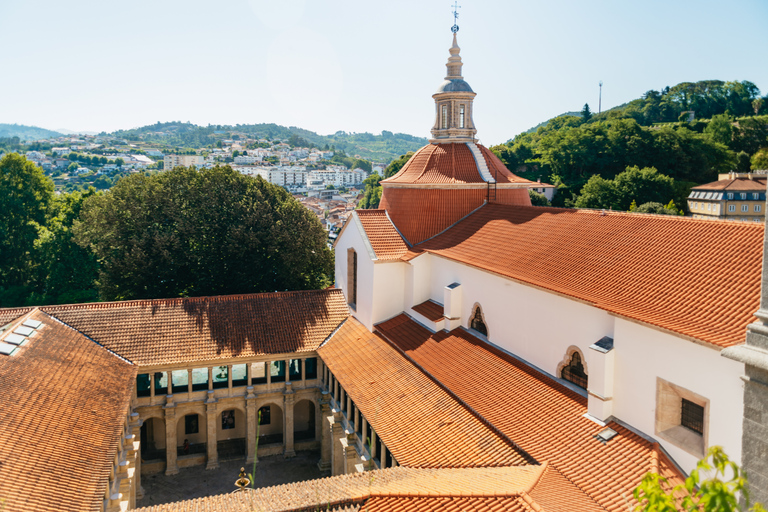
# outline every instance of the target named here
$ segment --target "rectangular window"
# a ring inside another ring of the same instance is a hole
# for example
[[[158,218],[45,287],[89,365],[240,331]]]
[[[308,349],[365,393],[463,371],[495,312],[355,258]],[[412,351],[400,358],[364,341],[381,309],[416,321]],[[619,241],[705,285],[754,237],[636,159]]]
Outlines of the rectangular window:
[[[681,418],[681,425],[703,436],[704,416],[704,407],[682,397]]]
[[[735,212],[736,210],[736,209],[735,205],[729,205],[728,210],[730,212]]]
[[[301,380],[302,375],[302,371],[301,364],[302,363],[301,359],[293,359],[290,361],[289,372],[289,380],[294,381]]]
[[[747,198],[747,194],[745,193],[741,193],[740,196],[741,199],[744,200]]]
[[[742,205],[741,210],[743,212],[748,212],[748,205]]]
[[[759,198],[759,193],[753,193],[752,195],[754,200],[758,200]]]
[[[192,370],[192,387],[193,391],[202,391],[208,389],[208,368],[196,368]]]
[[[448,125],[448,110],[447,105],[442,105],[441,108],[441,128],[443,129],[447,129]]]
[[[137,397],[147,397],[151,395],[150,386],[150,381],[149,374],[139,374],[136,381],[137,389]]]
[[[285,382],[285,361],[272,361],[271,363],[270,370],[271,382]]]
[[[733,200],[734,199],[734,195],[733,193],[729,193],[728,192],[727,197],[729,200]]]
[[[317,379],[317,358],[307,358],[306,361],[305,375],[307,380],[313,379]]]
[[[169,393],[168,390],[167,372],[155,372],[154,376],[155,396]]]
[[[761,210],[761,205],[754,205],[754,212],[760,212]]]
[[[266,367],[266,363],[263,362],[259,363],[253,363],[251,366],[251,384],[254,385],[262,384],[266,384],[267,380]]]
[[[348,249],[348,253],[347,270],[348,274],[347,291],[347,300],[350,306],[356,309],[357,295],[357,257],[355,249]]]
[[[218,366],[213,368],[213,389],[228,388],[228,366]]]
[[[708,203],[707,206],[707,210],[711,211],[712,204],[710,203]]]
[[[232,383],[233,387],[240,386],[248,386],[247,377],[247,371],[246,364],[240,364],[238,365],[232,365]]]
[[[177,393],[188,392],[188,370],[176,370],[172,372],[172,393]]]
[[[260,425],[269,425],[271,422],[271,409],[269,405],[261,407],[258,411],[258,419]]]
[[[465,129],[465,105],[461,104],[463,105],[460,105],[459,120],[459,127],[463,129],[464,127]]]
[[[199,434],[199,420],[197,414],[190,414],[185,416],[185,435],[195,434]]]

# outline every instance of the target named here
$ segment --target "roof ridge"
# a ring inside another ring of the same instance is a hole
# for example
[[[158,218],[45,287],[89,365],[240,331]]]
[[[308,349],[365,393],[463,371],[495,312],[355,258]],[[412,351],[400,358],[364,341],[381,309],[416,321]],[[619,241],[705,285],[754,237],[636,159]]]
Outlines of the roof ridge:
[[[444,391],[460,405],[502,440],[513,448],[531,465],[537,465],[541,464],[537,460],[478,412],[463,400],[444,384],[440,380],[435,377],[386,336],[383,332],[374,326],[375,332],[379,334],[384,341],[422,373]],[[407,315],[403,312],[402,315]]]

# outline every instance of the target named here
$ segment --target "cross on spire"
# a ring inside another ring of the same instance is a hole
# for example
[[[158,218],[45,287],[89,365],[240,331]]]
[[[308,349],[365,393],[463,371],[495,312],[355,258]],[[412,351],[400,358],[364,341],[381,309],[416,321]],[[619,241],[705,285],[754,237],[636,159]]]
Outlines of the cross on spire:
[[[458,32],[459,28],[458,24],[457,23],[459,15],[458,10],[458,9],[462,7],[458,5],[457,0],[454,0],[453,10],[454,20],[454,24],[450,30],[454,33]]]

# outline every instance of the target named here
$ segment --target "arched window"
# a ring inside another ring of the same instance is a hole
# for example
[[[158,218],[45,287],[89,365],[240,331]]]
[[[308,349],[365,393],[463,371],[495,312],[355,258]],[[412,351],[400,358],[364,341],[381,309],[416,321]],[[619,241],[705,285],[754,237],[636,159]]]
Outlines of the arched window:
[[[357,254],[353,248],[348,249],[347,270],[347,301],[349,305],[356,309],[357,297]]]
[[[471,319],[470,326],[472,329],[480,333],[485,336],[487,336],[488,332],[483,318],[482,311],[479,305],[475,309],[474,313]]]
[[[441,108],[441,128],[443,129],[447,129],[448,127],[448,109],[447,105],[442,105]]]
[[[585,371],[581,356],[578,352],[573,352],[570,361],[561,369],[561,378],[565,379],[582,388],[587,390],[588,377]]]

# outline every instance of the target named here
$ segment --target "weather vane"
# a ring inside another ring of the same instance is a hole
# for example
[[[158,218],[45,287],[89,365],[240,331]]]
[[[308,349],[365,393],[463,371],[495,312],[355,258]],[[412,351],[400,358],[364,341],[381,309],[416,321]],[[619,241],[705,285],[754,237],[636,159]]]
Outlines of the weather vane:
[[[457,0],[454,1],[453,10],[454,20],[454,24],[451,28],[451,31],[454,33],[458,32],[459,28],[458,24],[457,23],[459,15],[458,11],[459,10],[457,9],[462,7],[458,5]]]

